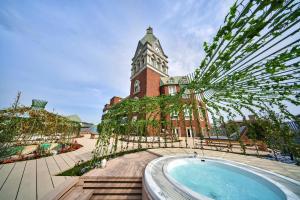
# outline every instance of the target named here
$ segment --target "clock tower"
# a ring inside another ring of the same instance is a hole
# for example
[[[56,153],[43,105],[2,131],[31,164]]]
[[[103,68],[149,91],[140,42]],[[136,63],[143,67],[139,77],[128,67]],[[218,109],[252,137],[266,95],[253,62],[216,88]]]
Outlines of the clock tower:
[[[150,26],[146,31],[146,35],[139,41],[136,49],[134,57],[132,59],[131,78],[130,76],[131,81],[130,98],[141,98],[145,96],[160,96],[160,77],[169,77],[168,72],[168,64],[167,57],[164,52],[158,39],[153,35],[153,30]]]

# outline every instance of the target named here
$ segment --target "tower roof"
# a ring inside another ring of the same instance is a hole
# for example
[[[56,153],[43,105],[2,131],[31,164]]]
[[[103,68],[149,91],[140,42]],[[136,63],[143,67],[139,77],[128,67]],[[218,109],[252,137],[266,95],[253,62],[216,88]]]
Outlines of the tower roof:
[[[149,26],[146,31],[146,34],[140,41],[143,45],[147,42],[151,44],[151,46],[154,42],[158,40],[155,36],[154,36],[152,27]]]
[[[164,57],[165,56],[167,59],[168,57],[164,52],[161,46],[159,39],[153,34],[153,30],[152,27],[149,26],[146,30],[146,33],[144,37],[140,40],[139,39],[138,45],[136,49],[134,57],[131,59],[133,60],[135,59],[139,52],[139,50],[143,48],[147,43],[151,45],[154,49],[155,46],[158,47]]]

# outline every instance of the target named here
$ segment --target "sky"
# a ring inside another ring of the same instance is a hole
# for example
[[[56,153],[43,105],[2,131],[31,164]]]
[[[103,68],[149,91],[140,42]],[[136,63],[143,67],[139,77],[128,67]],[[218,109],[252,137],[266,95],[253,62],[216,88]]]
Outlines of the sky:
[[[11,105],[18,91],[22,92],[20,104],[30,106],[32,99],[42,99],[48,101],[46,109],[64,115],[78,114],[83,121],[99,124],[104,104],[108,103],[112,96],[118,96],[125,97],[129,95],[131,62],[139,40],[143,37],[148,26],[153,27],[154,34],[158,37],[164,51],[169,58],[169,72],[170,76],[185,75],[194,71],[204,57],[203,46],[203,41],[211,41],[218,29],[222,25],[224,18],[234,0],[137,0],[107,0],[91,1],[70,0],[20,1],[0,0],[0,7],[0,109]]]

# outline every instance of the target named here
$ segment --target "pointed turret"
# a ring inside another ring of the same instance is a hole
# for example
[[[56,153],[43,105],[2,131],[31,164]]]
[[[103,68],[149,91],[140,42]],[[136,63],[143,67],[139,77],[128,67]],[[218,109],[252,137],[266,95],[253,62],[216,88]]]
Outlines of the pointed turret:
[[[168,76],[168,69],[167,62],[168,64],[167,58],[168,58],[165,54],[158,39],[153,33],[153,28],[149,26],[146,30],[146,34],[144,36],[141,40],[139,40],[137,48],[134,56],[132,60],[132,74],[131,79],[136,75],[142,70],[148,67],[161,74],[161,76]]]

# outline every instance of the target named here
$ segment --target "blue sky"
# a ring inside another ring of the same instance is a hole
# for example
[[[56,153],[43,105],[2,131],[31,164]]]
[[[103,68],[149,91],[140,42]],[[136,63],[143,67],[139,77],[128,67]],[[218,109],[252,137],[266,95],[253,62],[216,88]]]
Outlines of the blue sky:
[[[0,5],[0,72],[1,76],[0,89],[0,109],[10,106],[18,91],[22,92],[21,101],[22,105],[30,105],[33,98],[43,99],[48,101],[47,109],[65,115],[78,114],[82,120],[95,123],[100,121],[103,106],[114,95],[125,97],[129,94],[131,60],[133,56],[139,39],[143,37],[146,29],[149,25],[153,27],[155,35],[159,38],[163,48],[169,59],[169,75],[184,75],[194,70],[200,62],[203,56],[202,43],[212,39],[221,24],[230,6],[234,2],[230,0],[190,0],[158,0],[144,1],[140,0],[74,1],[69,0],[27,1],[19,1],[1,0]]]

